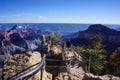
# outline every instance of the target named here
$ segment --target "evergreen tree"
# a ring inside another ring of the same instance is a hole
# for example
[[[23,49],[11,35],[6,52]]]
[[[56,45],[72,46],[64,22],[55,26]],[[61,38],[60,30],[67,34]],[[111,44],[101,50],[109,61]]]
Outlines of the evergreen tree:
[[[59,33],[54,32],[50,32],[52,33],[50,34],[52,38],[52,44],[58,44],[60,40],[60,38],[58,34]]]
[[[110,57],[110,66],[111,64],[112,73],[117,76],[120,76],[120,47],[116,49],[114,53],[113,51],[113,53]]]
[[[101,74],[102,74],[104,69],[103,65],[99,64],[101,63],[104,64],[105,65],[107,63],[106,58],[104,54],[106,53],[106,50],[105,50],[103,45],[102,42],[101,38],[98,36],[94,36],[88,43],[88,44],[78,49],[82,50],[80,51],[83,53],[89,56],[89,55],[92,56],[88,58],[91,60],[85,60],[85,62],[87,65],[88,67],[89,65],[90,71],[91,72],[94,74],[98,74],[96,75]],[[95,59],[92,59],[92,57],[95,58]],[[96,62],[99,61],[100,63]],[[98,60],[96,61],[94,60]]]

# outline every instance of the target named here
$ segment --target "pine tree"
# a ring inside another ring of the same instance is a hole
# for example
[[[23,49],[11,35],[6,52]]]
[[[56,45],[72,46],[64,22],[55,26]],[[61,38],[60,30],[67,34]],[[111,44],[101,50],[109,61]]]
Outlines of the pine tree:
[[[88,42],[89,43],[81,48],[79,48],[81,52],[87,55],[88,55],[92,56],[87,59],[91,58],[89,59],[91,60],[85,60],[85,63],[89,66],[90,70],[90,72],[92,72],[94,74],[98,74],[96,75],[101,74],[102,74],[104,69],[103,64],[104,65],[107,63],[106,58],[104,54],[106,53],[106,50],[105,50],[103,45],[102,42],[101,38],[99,36],[95,36]],[[100,63],[96,62],[99,61]],[[103,65],[100,64],[101,62]],[[93,58],[94,58],[96,59],[92,59]],[[98,60],[96,61],[94,60]]]
[[[60,40],[60,38],[58,34],[59,33],[54,32],[50,32],[52,33],[50,34],[52,38],[52,44],[58,44]]]
[[[114,53],[113,51],[113,53],[110,57],[110,66],[111,64],[112,73],[117,76],[120,76],[120,47],[116,49]]]

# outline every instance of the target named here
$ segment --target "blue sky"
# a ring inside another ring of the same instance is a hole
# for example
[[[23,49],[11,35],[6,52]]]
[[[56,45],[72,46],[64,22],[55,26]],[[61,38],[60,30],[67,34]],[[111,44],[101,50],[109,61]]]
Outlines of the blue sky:
[[[112,24],[120,24],[120,0],[0,0],[0,23],[26,23],[30,22],[35,23],[95,23]]]

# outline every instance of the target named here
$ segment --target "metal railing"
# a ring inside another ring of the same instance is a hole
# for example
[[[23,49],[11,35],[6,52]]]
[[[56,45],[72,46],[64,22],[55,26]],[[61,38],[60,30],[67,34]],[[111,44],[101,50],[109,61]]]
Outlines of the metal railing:
[[[71,44],[71,48],[78,53],[80,54],[78,55],[85,59],[89,59],[90,58],[87,58],[84,54],[80,53],[80,52],[70,41]],[[87,52],[87,56],[90,57],[91,57],[91,60],[92,59],[98,63],[100,65],[106,70],[108,70],[106,66],[101,62],[99,61],[95,58],[89,54]]]
[[[28,77],[28,76],[32,76],[33,75],[43,68],[46,56],[46,54],[44,54],[39,64],[34,68],[27,72],[22,72],[24,73],[18,74],[18,75],[13,77],[7,80],[22,80]],[[41,79],[44,79],[42,77],[44,76],[41,76]],[[43,75],[42,72],[41,75]]]
[[[63,49],[63,56],[65,60],[66,69],[69,77],[70,79],[71,72],[70,71],[70,67],[67,61],[67,58],[66,49]]]

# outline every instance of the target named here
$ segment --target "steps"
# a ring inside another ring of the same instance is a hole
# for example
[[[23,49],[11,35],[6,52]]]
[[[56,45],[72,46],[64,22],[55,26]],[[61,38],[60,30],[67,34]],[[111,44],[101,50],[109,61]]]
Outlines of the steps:
[[[54,80],[54,79],[59,73],[64,72],[66,71],[66,67],[64,62],[61,57],[60,60],[58,57],[58,59],[53,57],[51,58],[47,58],[46,61],[46,66],[45,67],[47,72],[48,72],[52,73],[53,77],[53,80]]]
[[[46,59],[46,66],[54,66],[52,67],[57,66],[64,66],[64,61],[56,59]]]

